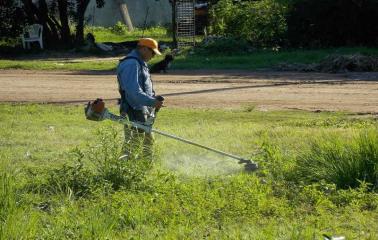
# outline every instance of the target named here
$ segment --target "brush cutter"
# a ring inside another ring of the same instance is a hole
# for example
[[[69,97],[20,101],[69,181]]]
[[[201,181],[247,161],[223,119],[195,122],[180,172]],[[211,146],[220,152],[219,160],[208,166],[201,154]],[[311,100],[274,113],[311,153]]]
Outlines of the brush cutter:
[[[189,144],[211,151],[219,154],[225,156],[238,160],[238,164],[244,164],[245,171],[252,171],[257,169],[258,165],[250,160],[228,153],[212,148],[191,141],[171,134],[152,128],[152,125],[156,114],[152,114],[152,117],[145,122],[145,123],[129,121],[126,117],[119,116],[112,113],[105,107],[105,103],[100,99],[96,99],[95,101],[89,102],[85,108],[85,115],[88,120],[97,121],[102,121],[107,119],[113,121],[140,129],[147,133],[152,133],[152,132]]]

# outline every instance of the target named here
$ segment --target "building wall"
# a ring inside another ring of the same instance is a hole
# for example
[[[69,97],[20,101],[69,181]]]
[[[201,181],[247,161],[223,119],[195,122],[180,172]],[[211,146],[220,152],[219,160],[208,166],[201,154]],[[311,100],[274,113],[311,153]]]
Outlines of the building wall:
[[[146,17],[147,17],[146,24],[147,26],[164,25],[171,23],[171,6],[168,0],[109,0],[105,1],[105,6],[102,8],[96,8],[96,0],[91,0],[89,4],[85,15],[89,25],[109,27],[110,26],[114,26],[118,21],[123,22],[118,2],[122,2],[126,3],[133,26],[136,27],[143,28]]]

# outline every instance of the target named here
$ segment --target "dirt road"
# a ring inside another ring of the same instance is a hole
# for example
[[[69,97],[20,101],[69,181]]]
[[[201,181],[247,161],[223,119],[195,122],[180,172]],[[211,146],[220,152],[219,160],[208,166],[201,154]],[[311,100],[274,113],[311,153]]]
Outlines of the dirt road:
[[[216,108],[251,107],[262,110],[283,109],[299,109],[315,111],[349,111],[353,112],[378,114],[378,73],[358,73],[336,74],[309,73],[271,72],[225,71],[175,71],[168,74],[157,74],[152,76],[157,94],[166,96],[166,105],[171,107]],[[93,72],[65,72],[14,70],[0,70],[0,102],[59,102],[76,103],[88,101],[100,97],[106,99],[115,99],[119,97],[115,73]]]

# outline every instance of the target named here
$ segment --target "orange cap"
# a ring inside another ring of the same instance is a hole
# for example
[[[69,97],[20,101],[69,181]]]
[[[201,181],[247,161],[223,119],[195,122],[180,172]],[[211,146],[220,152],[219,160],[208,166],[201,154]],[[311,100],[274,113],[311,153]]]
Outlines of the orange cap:
[[[138,46],[144,46],[149,48],[154,51],[157,55],[161,55],[160,51],[158,49],[158,45],[157,41],[151,38],[140,38],[138,42]]]

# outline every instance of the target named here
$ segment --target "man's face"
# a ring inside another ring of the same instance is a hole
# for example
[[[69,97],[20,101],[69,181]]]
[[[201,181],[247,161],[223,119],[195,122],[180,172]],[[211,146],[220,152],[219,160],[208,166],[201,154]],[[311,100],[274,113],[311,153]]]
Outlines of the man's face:
[[[142,47],[140,50],[141,55],[142,59],[146,62],[150,61],[155,55],[155,52],[151,49],[147,47]]]

